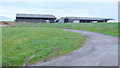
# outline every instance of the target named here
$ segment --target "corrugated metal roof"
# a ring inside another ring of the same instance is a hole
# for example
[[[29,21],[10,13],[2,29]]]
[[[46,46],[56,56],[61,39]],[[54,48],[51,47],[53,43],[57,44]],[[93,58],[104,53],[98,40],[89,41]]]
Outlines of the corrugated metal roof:
[[[41,14],[16,14],[16,17],[22,17],[35,18],[57,18],[53,15]]]
[[[76,20],[74,19],[79,20],[113,20],[115,19],[107,18],[102,18],[90,17],[60,17],[63,18],[73,19]]]

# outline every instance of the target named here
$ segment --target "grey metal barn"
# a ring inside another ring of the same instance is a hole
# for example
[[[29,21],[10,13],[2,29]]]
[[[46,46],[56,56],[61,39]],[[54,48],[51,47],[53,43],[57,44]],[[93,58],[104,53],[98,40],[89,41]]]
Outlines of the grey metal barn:
[[[55,23],[55,21],[56,17],[52,15],[38,14],[16,14],[16,20],[15,20],[17,23],[22,22],[37,23]]]
[[[62,23],[76,23],[73,21],[78,21],[78,23],[88,23],[101,22],[107,22],[109,20],[113,20],[115,19],[105,18],[101,18],[89,17],[61,17],[61,18],[57,20],[57,22]]]

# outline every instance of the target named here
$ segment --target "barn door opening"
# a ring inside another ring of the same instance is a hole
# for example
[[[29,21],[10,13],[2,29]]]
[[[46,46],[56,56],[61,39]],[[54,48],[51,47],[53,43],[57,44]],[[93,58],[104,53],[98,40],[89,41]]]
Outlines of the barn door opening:
[[[46,20],[46,23],[50,23],[50,20]]]
[[[79,20],[74,20],[73,23],[79,23]]]
[[[68,18],[65,18],[64,21],[64,23],[68,23],[69,22]]]

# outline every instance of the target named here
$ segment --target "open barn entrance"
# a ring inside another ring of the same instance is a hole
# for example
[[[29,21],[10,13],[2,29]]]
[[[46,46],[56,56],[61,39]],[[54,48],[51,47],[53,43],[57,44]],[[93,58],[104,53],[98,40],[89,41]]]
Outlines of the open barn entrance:
[[[50,20],[46,20],[46,23],[50,23]]]
[[[92,23],[97,23],[97,21],[92,21]]]
[[[74,20],[73,23],[80,23],[80,21],[78,20]]]
[[[65,18],[64,21],[64,23],[68,23],[69,22],[68,18]]]

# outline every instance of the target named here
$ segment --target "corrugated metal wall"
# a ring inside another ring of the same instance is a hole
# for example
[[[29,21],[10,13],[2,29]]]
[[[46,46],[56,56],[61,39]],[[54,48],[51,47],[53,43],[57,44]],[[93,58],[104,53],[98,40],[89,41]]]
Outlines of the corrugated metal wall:
[[[40,19],[16,19],[16,22],[24,22],[37,23],[46,23],[46,20]]]
[[[16,22],[23,22],[36,23],[48,23],[48,19],[24,19],[16,18]],[[49,21],[50,23],[54,23],[54,19],[50,19]]]

